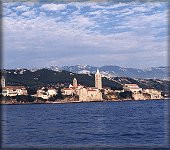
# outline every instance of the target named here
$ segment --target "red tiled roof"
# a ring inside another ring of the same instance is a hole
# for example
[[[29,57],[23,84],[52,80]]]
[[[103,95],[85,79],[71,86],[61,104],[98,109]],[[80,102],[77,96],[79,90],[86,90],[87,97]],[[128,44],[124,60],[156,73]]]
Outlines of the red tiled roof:
[[[72,90],[72,88],[65,88],[62,90]]]
[[[54,88],[48,88],[48,90],[57,90]]]

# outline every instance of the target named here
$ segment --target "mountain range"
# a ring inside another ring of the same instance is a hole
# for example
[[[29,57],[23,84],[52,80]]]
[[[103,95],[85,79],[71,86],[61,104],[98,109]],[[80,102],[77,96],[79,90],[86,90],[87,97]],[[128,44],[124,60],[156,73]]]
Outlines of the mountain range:
[[[97,69],[98,68],[103,77],[111,77],[109,78],[116,77],[126,77],[135,78],[152,79],[167,79],[168,77],[168,71],[169,67],[162,67],[164,66],[157,67],[153,67],[145,69],[129,68],[122,67],[118,66],[109,65],[100,67],[98,67],[87,65],[77,65],[73,66],[65,66],[61,67],[55,66],[45,67],[45,69],[47,69],[55,71],[61,71],[63,70],[79,74],[95,74],[95,73]],[[32,72],[43,68],[36,69],[36,68],[34,69],[30,69]]]
[[[94,76],[95,70],[96,68],[94,66],[94,73],[88,73],[90,72],[84,73],[76,73],[64,70],[62,70],[56,67],[51,68],[50,66],[50,68],[32,69],[6,69],[2,71],[5,75],[6,81],[6,85],[23,85],[27,87],[36,87],[34,88],[45,86],[59,86],[63,83],[66,87],[67,86],[73,81],[73,77],[77,79],[79,84],[86,86],[94,86],[95,77]],[[127,83],[130,83],[137,84],[142,88],[154,88],[159,90],[163,90],[165,89],[165,85],[170,85],[170,81],[163,80],[157,79],[143,79],[139,78],[121,77],[104,77],[103,75],[102,81],[103,87],[110,87],[113,89],[122,89],[123,85]],[[75,67],[80,69],[77,71],[81,71],[81,67],[83,70],[85,68],[78,66],[80,67]]]
[[[146,69],[127,68],[116,66],[109,65],[109,66],[96,67],[87,65],[86,65],[78,65],[74,66],[65,66],[60,69],[64,70],[80,74],[89,73],[95,73],[97,68],[98,68],[103,76],[110,77],[122,77],[139,78],[144,78],[161,79],[166,79],[168,75],[168,67],[154,67]]]

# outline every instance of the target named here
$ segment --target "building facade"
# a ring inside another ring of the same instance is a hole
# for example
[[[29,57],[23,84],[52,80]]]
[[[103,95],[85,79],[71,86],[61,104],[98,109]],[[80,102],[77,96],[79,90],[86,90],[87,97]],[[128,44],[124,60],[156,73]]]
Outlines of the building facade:
[[[83,88],[79,89],[79,101],[83,101],[81,102],[86,101],[102,101],[102,94],[99,89],[86,88]]]
[[[3,87],[2,91],[2,95],[5,96],[10,96],[23,95],[27,95],[27,91],[25,87],[23,86],[6,86],[4,87]]]
[[[54,88],[43,88],[45,87],[38,89],[37,92],[36,96],[43,99],[47,99],[46,100],[53,96],[55,96],[57,94],[57,90]]]
[[[141,88],[136,84],[125,84],[123,87],[124,91],[130,91],[134,93],[142,92],[142,88]]]
[[[143,93],[147,93],[150,94],[150,98],[153,99],[159,99],[163,98],[161,91],[159,91],[155,89],[147,89],[143,90]]]

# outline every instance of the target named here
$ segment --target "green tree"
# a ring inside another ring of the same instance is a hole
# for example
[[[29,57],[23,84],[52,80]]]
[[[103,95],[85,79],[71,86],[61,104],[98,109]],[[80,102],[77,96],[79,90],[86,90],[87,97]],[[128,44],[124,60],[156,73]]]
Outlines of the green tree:
[[[119,98],[125,98],[123,99],[130,98],[132,99],[133,97],[132,96],[132,92],[130,91],[123,91],[125,92],[120,92],[119,94]]]

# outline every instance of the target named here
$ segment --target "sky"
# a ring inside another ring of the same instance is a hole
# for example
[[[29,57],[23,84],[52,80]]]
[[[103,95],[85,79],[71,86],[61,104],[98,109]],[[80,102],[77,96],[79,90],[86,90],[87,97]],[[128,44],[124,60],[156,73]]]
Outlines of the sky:
[[[2,18],[3,46],[3,68],[31,68],[53,66],[77,65],[77,64],[97,66],[110,65],[115,65],[124,67],[145,68],[163,66],[167,66],[168,36],[168,4],[165,2],[129,2],[125,3],[104,1],[105,2],[69,2],[65,3],[61,2],[56,3],[28,2],[10,2],[2,4],[3,12]]]

